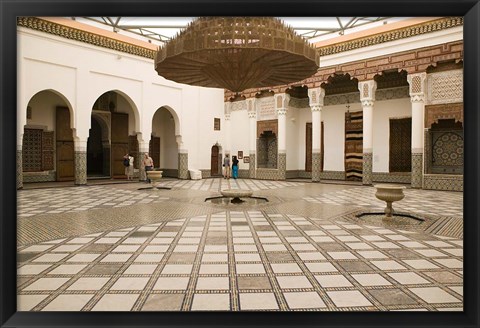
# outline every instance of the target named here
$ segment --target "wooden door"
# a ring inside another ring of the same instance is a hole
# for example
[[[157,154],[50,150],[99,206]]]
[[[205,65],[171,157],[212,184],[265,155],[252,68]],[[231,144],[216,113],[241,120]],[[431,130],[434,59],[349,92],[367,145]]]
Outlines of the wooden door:
[[[138,159],[139,153],[138,155],[139,149],[138,140],[136,135],[131,135],[133,136],[129,136],[129,146],[128,151],[130,155],[130,156],[134,157],[134,168],[137,169],[138,169],[139,157]],[[143,163],[143,158],[141,160]]]
[[[56,177],[57,181],[73,181],[75,177],[74,148],[74,144],[72,130],[70,127],[70,113],[68,108],[64,107],[56,107],[56,126],[55,130],[56,136]]]
[[[346,180],[353,181],[362,181],[363,173],[363,114],[363,111],[345,113],[345,168]]]
[[[123,164],[123,158],[128,151],[129,144],[128,131],[128,114],[124,113],[112,113],[111,118],[111,124],[112,128],[111,133],[111,166],[112,178],[125,178],[125,168]]]
[[[405,118],[401,119],[390,119],[389,161],[389,172],[411,172],[411,118]]]
[[[221,175],[221,170],[219,173],[219,162],[220,164],[219,155],[219,147],[217,146],[212,146],[211,151],[211,176]]]
[[[305,171],[308,172],[312,172],[312,123],[306,123],[306,140],[305,145],[306,149],[305,164]]]
[[[156,137],[152,136],[150,141],[149,144],[149,154],[153,161],[154,165],[154,167],[156,167],[160,168],[160,137]]]

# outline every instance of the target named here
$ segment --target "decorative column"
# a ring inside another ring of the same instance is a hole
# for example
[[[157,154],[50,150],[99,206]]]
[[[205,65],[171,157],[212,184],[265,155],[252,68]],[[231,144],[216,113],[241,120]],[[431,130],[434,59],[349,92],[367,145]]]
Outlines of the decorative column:
[[[231,153],[231,131],[230,116],[230,112],[231,102],[227,101],[224,105],[224,109],[225,129],[225,152],[223,156],[224,156]],[[223,164],[223,160],[222,158],[222,162]]]
[[[411,176],[411,188],[422,188],[423,184],[423,162],[424,140],[424,122],[425,100],[425,87],[426,73],[409,74],[407,78],[409,85],[409,89],[412,106],[412,130],[411,145],[412,149]]]
[[[277,179],[282,180],[286,180],[286,137],[286,115],[290,98],[290,95],[285,93],[281,94],[275,95],[275,106],[278,122],[278,134],[277,138],[278,142],[278,151],[277,170],[278,172]]]
[[[375,98],[375,93],[377,86],[376,82],[372,80],[360,82],[358,84],[363,111],[363,157],[362,180],[363,185],[371,185],[372,183],[373,150],[373,109]]]
[[[145,154],[149,152],[149,142],[145,142],[142,140],[138,140],[139,148],[138,154],[138,158],[139,176],[139,180],[142,181],[146,181],[147,178],[146,175],[145,169],[143,163],[144,158]]]
[[[74,141],[74,155],[75,177],[75,185],[86,185],[87,183],[87,138],[83,139],[75,138]]]
[[[177,145],[179,150],[178,155],[178,178],[181,179],[187,179],[189,178],[188,165],[188,150],[183,148],[184,146],[180,134],[176,136]]]
[[[23,141],[23,133],[17,142],[16,159],[16,188],[18,189],[22,189],[23,187],[23,153],[22,155],[23,144],[22,139]]]
[[[309,104],[311,108],[312,114],[312,182],[320,182],[321,172],[321,116],[321,111],[323,107],[324,103],[325,90],[319,87],[317,88],[309,89],[308,92],[309,100]]]
[[[256,113],[255,98],[247,99],[247,106],[249,121],[249,134],[250,132],[249,141],[249,156],[250,160],[249,165],[249,178],[254,179],[256,176],[256,145],[257,135],[256,137],[257,124]]]

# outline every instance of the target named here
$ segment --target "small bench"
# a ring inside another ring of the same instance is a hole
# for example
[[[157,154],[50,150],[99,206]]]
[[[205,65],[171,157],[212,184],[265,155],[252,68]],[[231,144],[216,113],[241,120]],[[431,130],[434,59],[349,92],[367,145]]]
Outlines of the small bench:
[[[189,170],[190,176],[191,179],[194,180],[198,180],[202,179],[202,172],[199,170]]]

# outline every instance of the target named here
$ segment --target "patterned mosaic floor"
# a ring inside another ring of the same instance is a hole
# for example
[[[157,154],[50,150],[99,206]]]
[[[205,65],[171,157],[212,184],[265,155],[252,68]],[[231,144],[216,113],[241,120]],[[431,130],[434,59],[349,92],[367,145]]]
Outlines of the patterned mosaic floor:
[[[444,216],[463,217],[463,194],[458,192],[447,192],[411,189],[404,190],[405,197],[403,200],[393,203],[394,209],[406,212],[414,212],[418,214],[430,214]],[[381,210],[385,208],[385,202],[378,200],[375,196],[376,189],[372,187],[368,188],[364,187],[358,187],[326,194],[304,197],[303,199],[310,202],[339,205],[346,205],[358,207],[372,207]]]
[[[142,184],[21,191],[18,204],[25,211],[37,200],[46,200],[38,208],[46,210],[20,219],[39,226],[50,216],[59,224],[55,229],[62,230],[63,238],[51,240],[38,237],[43,241],[18,243],[18,310],[24,311],[252,311],[461,311],[463,307],[463,243],[461,239],[415,231],[401,230],[368,224],[353,224],[344,218],[352,208],[347,204],[322,202],[318,199],[339,200],[346,194],[362,197],[360,201],[349,201],[353,205],[367,204],[371,188],[267,181],[207,179],[198,181],[166,181],[173,189],[169,191],[138,191]],[[226,210],[210,205],[198,205],[187,201],[225,188],[232,187],[256,187],[264,195],[270,193],[283,196],[283,203],[257,209],[250,207]],[[206,214],[189,215],[179,218],[166,211],[153,211],[150,217],[139,211],[180,206],[182,194],[186,205]],[[87,224],[77,231],[64,222],[76,222],[76,216],[90,214],[96,219],[110,222],[100,232],[97,224]],[[438,193],[437,197],[451,207],[462,205],[460,193]],[[418,190],[406,190],[413,197],[419,197],[415,206],[430,200],[429,196],[437,193]],[[59,203],[76,205],[68,212],[47,214],[48,210]],[[86,207],[74,197],[94,199],[100,203],[76,213],[75,208]],[[107,200],[120,190],[127,192],[128,199]],[[115,219],[128,210],[129,221]],[[90,191],[81,195],[68,189]]]

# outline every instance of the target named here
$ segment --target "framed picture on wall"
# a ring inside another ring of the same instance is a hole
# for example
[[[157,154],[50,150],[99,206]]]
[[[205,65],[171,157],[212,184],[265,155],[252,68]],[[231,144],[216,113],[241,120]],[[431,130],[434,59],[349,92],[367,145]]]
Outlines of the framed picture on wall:
[[[246,163],[250,163],[250,159],[249,156],[245,156],[244,158],[243,156],[243,162]]]
[[[242,159],[243,157],[243,151],[238,151],[238,159]]]

